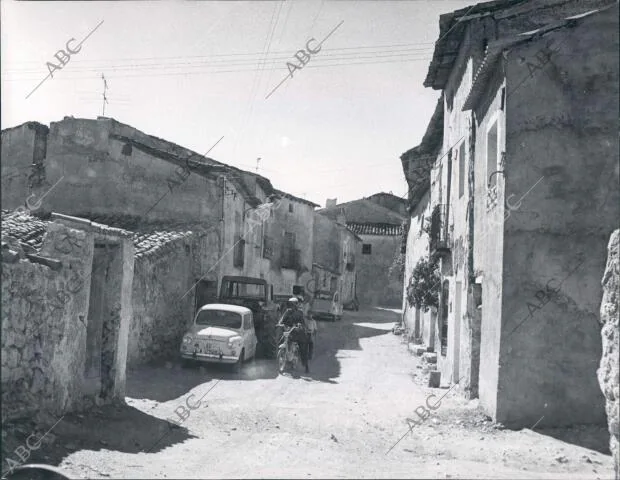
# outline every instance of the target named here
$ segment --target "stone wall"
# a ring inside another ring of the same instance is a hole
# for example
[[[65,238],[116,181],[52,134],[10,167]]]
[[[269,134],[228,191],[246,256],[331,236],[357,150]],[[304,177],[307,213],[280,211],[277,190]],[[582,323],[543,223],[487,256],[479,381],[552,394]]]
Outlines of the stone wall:
[[[314,220],[314,262],[333,271],[339,271],[340,267],[341,247],[340,234],[336,223],[329,218],[323,215],[317,214]]]
[[[401,235],[359,235],[362,239],[356,253],[356,267],[358,272],[357,283],[357,296],[361,304],[400,308],[402,304],[402,282],[389,277],[389,269],[401,247]],[[362,244],[371,244],[371,254],[362,254]]]
[[[19,254],[21,259],[12,263],[6,262],[3,253],[2,276],[2,421],[26,416],[41,409],[57,415],[82,406],[84,386],[84,367],[86,355],[86,326],[83,320],[87,316],[90,287],[90,282],[80,283],[78,275],[89,278],[93,252],[93,246],[86,233],[59,227],[54,234],[46,236],[44,243],[61,242],[64,234],[70,234],[81,243],[81,247],[75,247],[73,255],[82,259],[84,267],[81,272],[69,267],[69,260],[57,270],[25,259],[19,245],[6,238],[10,245],[8,249]]]
[[[513,204],[504,226],[503,267],[503,291],[499,289],[502,320],[496,419],[509,426],[531,426],[544,415],[541,427],[605,422],[604,400],[596,380],[596,370],[601,354],[598,314],[602,292],[600,281],[605,268],[606,248],[610,234],[617,228],[620,215],[620,190],[618,186],[618,103],[609,100],[618,97],[618,4],[613,9],[581,18],[572,25],[551,31],[534,41],[513,46],[506,60],[506,149],[504,173],[498,183],[504,184],[498,203]],[[483,289],[482,358],[487,359],[485,323],[485,293]],[[481,400],[483,396],[483,362],[481,366]],[[541,49],[548,49],[550,55],[540,55]]]
[[[614,459],[615,469],[615,479],[619,478],[620,447],[619,404],[620,395],[619,384],[619,363],[620,347],[619,333],[620,312],[619,305],[620,271],[619,244],[620,230],[615,230],[610,239],[608,246],[608,258],[602,281],[603,295],[600,311],[600,316],[602,343],[602,355],[599,368],[597,372],[600,386],[606,400],[606,409],[610,438],[610,448]]]
[[[178,352],[183,335],[193,319],[195,292],[194,286],[195,280],[192,276],[192,248],[199,248],[199,243],[193,242],[191,237],[170,242],[160,255],[148,255],[137,258],[134,267],[134,277],[132,289],[133,315],[129,330],[128,349],[128,365],[132,366],[157,359],[173,356]]]
[[[420,260],[428,258],[429,242],[428,234],[423,229],[424,219],[430,215],[429,204],[429,192],[426,192],[416,206],[411,215],[411,219],[407,236],[403,289],[403,322],[408,330],[411,339],[422,338],[426,332],[427,347],[431,345],[430,338],[431,316],[431,312],[424,312],[414,306],[409,305],[407,298],[407,288],[409,284],[411,276],[415,267]]]
[[[340,279],[342,296],[341,300],[343,304],[347,304],[353,301],[356,296],[357,284],[356,286],[357,272],[357,263],[359,260],[357,253],[359,251],[361,242],[354,233],[343,226],[339,227],[340,233],[340,244],[342,245],[343,255],[341,256],[340,269],[342,273]],[[347,268],[348,261],[352,265],[351,269]],[[315,214],[315,218],[322,215]]]
[[[33,414],[40,410],[56,415],[85,408],[94,402],[99,404],[124,399],[127,327],[131,313],[129,294],[132,276],[133,246],[126,233],[79,219],[54,215],[54,222],[41,222],[45,227],[39,249],[21,242],[19,235],[29,230],[28,225],[34,218],[26,214],[13,214],[5,225],[11,235],[3,230],[2,275],[2,419],[7,420]]]
[[[45,140],[49,129],[45,126],[36,122],[28,122],[22,125],[2,131],[1,142],[1,155],[2,161],[1,176],[1,201],[3,209],[13,209],[22,206],[32,192],[31,186],[39,185],[38,177],[40,173],[41,151],[36,146],[40,145],[41,139]]]

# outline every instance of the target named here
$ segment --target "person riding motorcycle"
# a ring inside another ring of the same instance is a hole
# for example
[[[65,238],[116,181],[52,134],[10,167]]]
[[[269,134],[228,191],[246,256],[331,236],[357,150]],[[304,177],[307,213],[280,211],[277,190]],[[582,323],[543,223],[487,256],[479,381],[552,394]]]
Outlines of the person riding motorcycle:
[[[298,343],[299,347],[302,364],[305,366],[306,373],[309,373],[308,356],[308,341],[306,329],[306,325],[303,312],[298,308],[299,304],[299,300],[294,296],[287,301],[288,307],[282,316],[278,324],[280,326],[285,326],[292,328],[301,323],[302,328],[301,331],[296,330],[291,337],[291,340]]]

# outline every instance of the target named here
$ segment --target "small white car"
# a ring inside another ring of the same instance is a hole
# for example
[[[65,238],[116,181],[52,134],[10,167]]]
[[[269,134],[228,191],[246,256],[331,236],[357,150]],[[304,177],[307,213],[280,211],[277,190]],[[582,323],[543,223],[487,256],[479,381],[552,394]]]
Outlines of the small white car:
[[[239,370],[243,362],[254,357],[256,352],[257,339],[254,327],[252,311],[246,307],[224,304],[207,304],[198,311],[194,319],[193,325],[183,338],[180,351],[183,362],[187,365],[193,361],[234,364],[235,370]]]

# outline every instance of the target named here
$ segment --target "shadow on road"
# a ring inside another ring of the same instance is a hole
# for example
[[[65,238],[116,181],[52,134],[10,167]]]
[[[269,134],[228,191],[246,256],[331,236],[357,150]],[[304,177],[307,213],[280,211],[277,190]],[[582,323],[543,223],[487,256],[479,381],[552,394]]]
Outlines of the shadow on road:
[[[345,312],[342,320],[338,322],[319,322],[318,329],[318,335],[315,347],[315,354],[313,359],[310,363],[310,372],[303,375],[304,377],[323,382],[335,384],[335,379],[341,375],[341,366],[337,356],[340,350],[362,350],[360,339],[373,337],[389,333],[392,329],[386,328],[387,324],[391,324],[398,320],[397,315],[390,311],[385,311],[374,309],[363,309],[357,312]]]
[[[131,398],[146,399],[164,402],[178,398],[199,385],[213,380],[234,381],[269,379],[277,379],[278,373],[275,360],[259,358],[245,363],[240,373],[234,373],[230,365],[206,364],[188,368],[182,368],[180,362],[176,357],[160,362],[127,370],[127,378],[126,395]],[[310,364],[310,374],[305,374],[302,367],[297,374],[309,379],[334,384],[341,373],[340,362],[337,357],[339,350],[361,350],[360,339],[382,335],[390,332],[389,325],[398,320],[398,316],[393,311],[377,309],[369,309],[356,312],[345,312],[342,320],[337,322],[318,322],[319,331],[315,347],[314,358]]]
[[[175,359],[164,363],[146,365],[131,369],[127,374],[126,396],[133,398],[148,399],[163,402],[175,399],[185,394],[197,386],[213,380],[252,380],[276,378],[278,374],[275,360],[261,359],[252,360],[245,363],[240,373],[235,373],[230,365],[214,364],[197,365],[182,369],[180,361]]]
[[[537,428],[536,433],[554,438],[561,441],[597,451],[602,454],[611,455],[609,444],[609,434],[607,426],[600,425],[574,425],[576,426],[561,428]]]
[[[43,439],[38,449],[33,449],[26,463],[44,463],[58,466],[67,456],[77,451],[88,450],[95,451],[106,450],[117,451],[125,453],[158,452],[170,446],[195,437],[185,428],[147,414],[126,404],[117,404],[95,408],[87,412],[66,414]],[[17,447],[26,444],[29,435],[43,428],[40,423],[36,423],[32,420],[24,420],[3,425],[2,466],[3,473],[11,467],[6,458],[22,463],[14,452]],[[37,435],[30,440],[31,444],[44,435]]]

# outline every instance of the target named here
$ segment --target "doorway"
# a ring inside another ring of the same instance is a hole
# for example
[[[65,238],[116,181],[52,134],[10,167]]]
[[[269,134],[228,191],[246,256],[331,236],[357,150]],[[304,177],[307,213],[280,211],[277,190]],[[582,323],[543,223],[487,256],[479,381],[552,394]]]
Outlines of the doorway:
[[[458,382],[460,371],[459,373],[460,353],[460,336],[461,314],[461,296],[462,282],[456,282],[455,298],[453,338],[453,361],[452,365],[453,369],[452,374],[453,378],[453,382]]]
[[[96,243],[94,249],[92,268],[91,272],[88,316],[86,326],[86,358],[84,374],[88,392],[95,395],[99,394],[103,398],[108,398],[114,394],[114,390],[116,370],[115,366],[117,349],[118,330],[120,325],[120,290],[115,288],[115,280],[122,277],[122,262],[120,256],[120,245]]]
[[[217,281],[209,280],[199,280],[196,285],[195,306],[195,313],[203,306],[210,303],[216,303],[218,299],[217,285]]]
[[[442,356],[447,356],[448,338],[448,322],[449,290],[449,281],[445,280],[442,285],[441,297],[440,322],[441,327],[440,332],[441,349],[440,352]]]

